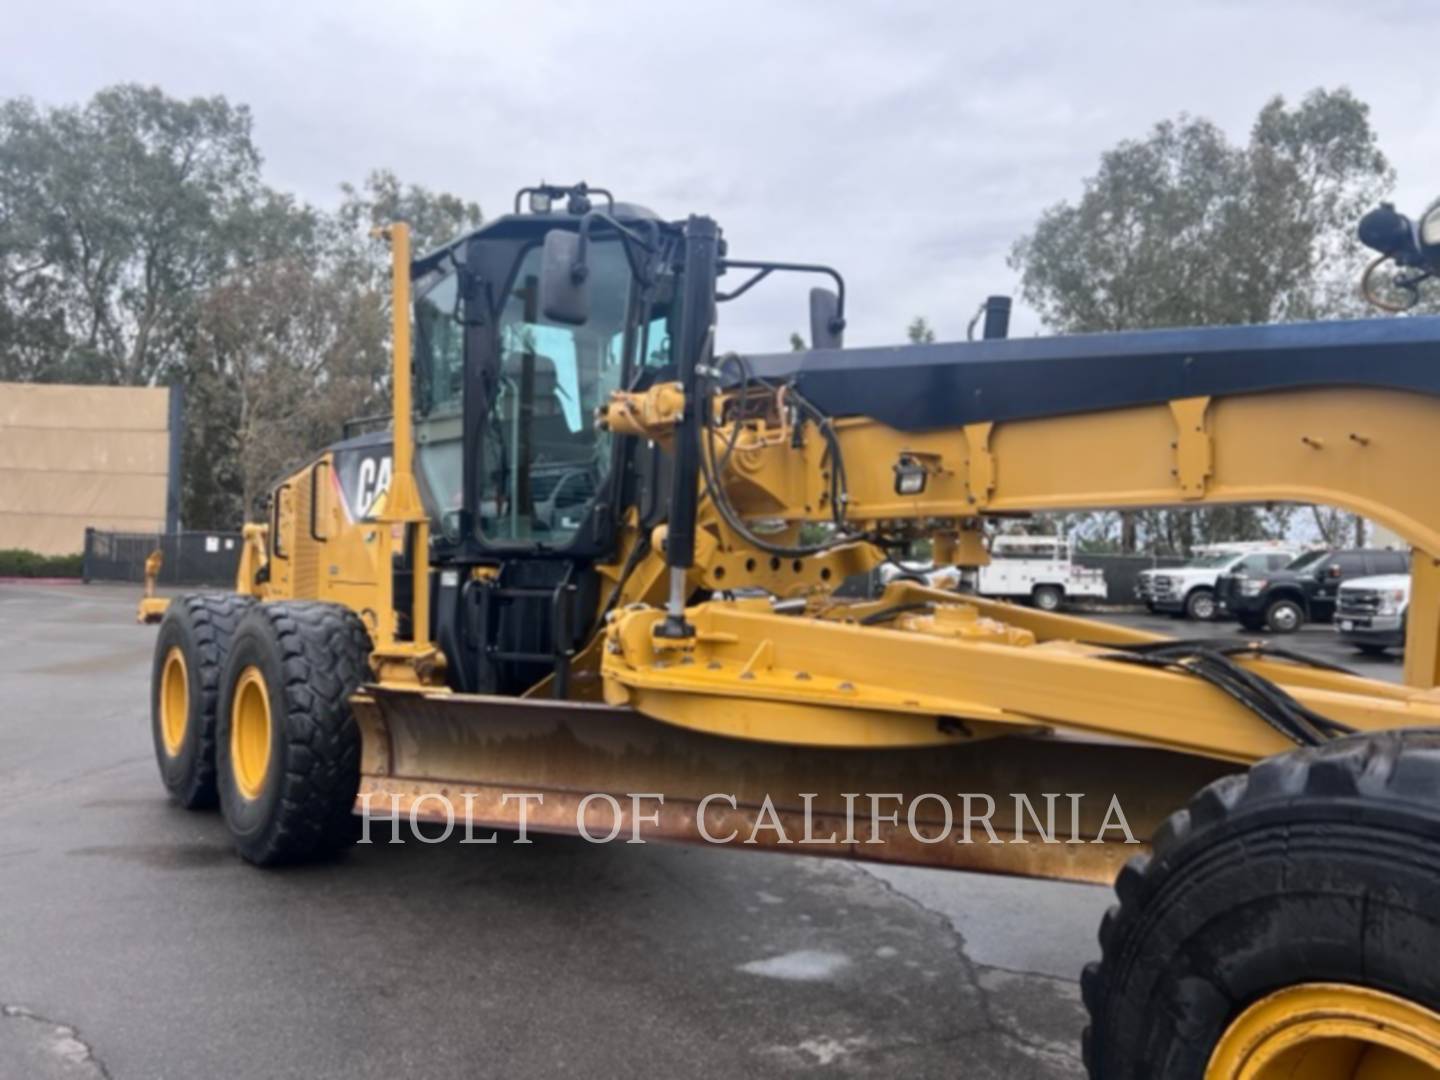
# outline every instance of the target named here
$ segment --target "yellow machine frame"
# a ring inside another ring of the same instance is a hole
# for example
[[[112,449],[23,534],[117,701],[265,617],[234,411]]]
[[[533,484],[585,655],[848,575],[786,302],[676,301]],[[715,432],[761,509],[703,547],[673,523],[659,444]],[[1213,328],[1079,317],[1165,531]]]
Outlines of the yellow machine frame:
[[[616,559],[599,571],[621,587],[610,617],[575,661],[568,704],[541,704],[549,679],[519,699],[454,693],[444,684],[445,657],[417,628],[429,626],[428,588],[415,587],[410,611],[395,610],[396,566],[428,582],[429,527],[413,476],[408,229],[388,228],[394,264],[394,468],[390,488],[368,519],[351,523],[324,481],[326,454],[276,491],[277,550],[267,525],[247,525],[237,588],[265,599],[310,598],[339,602],[360,613],[372,635],[374,682],[354,700],[365,743],[360,798],[413,799],[439,780],[478,797],[493,788],[496,730],[542,769],[563,808],[561,793],[613,789],[622,776],[591,751],[626,716],[682,758],[744,744],[750,774],[765,773],[789,812],[816,783],[793,755],[865,752],[867,765],[908,791],[936,760],[980,783],[1036,785],[1055,764],[1048,748],[1063,739],[1070,759],[1117,760],[1117,742],[1152,755],[1131,801],[1143,807],[1139,839],[1204,778],[1292,746],[1235,699],[1183,671],[1116,662],[1116,648],[1164,639],[1144,632],[897,581],[877,601],[841,603],[830,595],[840,579],[878,564],[879,550],[854,542],[806,558],[782,559],[748,545],[703,498],[691,588],[715,593],[751,585],[801,605],[802,612],[778,614],[769,601],[712,599],[686,612],[696,633],[679,641],[655,635],[666,583],[663,527],[628,575],[621,571],[642,535],[633,517],[622,524]],[[908,523],[932,537],[939,558],[965,566],[984,563],[983,520],[990,515],[1089,508],[1297,501],[1343,506],[1387,525],[1415,546],[1404,687],[1257,654],[1239,661],[1303,705],[1360,731],[1440,724],[1440,496],[1424,465],[1440,458],[1440,402],[1422,395],[1374,389],[1319,389],[1211,398],[910,434],[861,417],[833,422],[845,458],[868,465],[849,475],[847,519],[860,527]],[[794,439],[782,408],[741,409],[734,393],[717,396],[708,437],[730,448],[722,481],[734,507],[747,519],[784,519],[780,540],[831,516],[828,451],[822,439]],[[596,420],[619,433],[669,441],[686,405],[679,386],[664,383],[642,394],[618,394]],[[985,867],[1100,880],[1128,853],[1105,845],[1064,858],[986,853]],[[890,464],[904,459],[925,466],[924,492],[897,496]],[[965,862],[893,846],[854,856]],[[1099,764],[1087,772],[1095,791],[1113,788],[1115,777]],[[495,801],[491,823],[514,826],[518,808]],[[904,608],[881,626],[871,616]],[[741,800],[733,814],[758,813]]]
[[[270,523],[246,525],[236,588],[263,601],[322,600],[349,608],[369,632],[371,681],[359,685],[364,636],[348,614],[218,603],[241,614],[220,700],[231,700],[228,767],[242,807],[265,796],[277,722],[263,669],[251,660],[270,625],[319,618],[306,647],[349,674],[332,685],[325,718],[343,749],[326,763],[330,817],[344,826],[359,728],[358,813],[389,820],[465,826],[758,846],[769,850],[1116,884],[1122,902],[1103,950],[1148,864],[1128,861],[1167,828],[1151,867],[1165,868],[1192,817],[1172,812],[1204,785],[1266,757],[1340,733],[1440,726],[1440,494],[1429,473],[1440,454],[1440,398],[1393,390],[1328,388],[1244,393],[907,433],[863,417],[801,421],[785,387],[751,381],[687,402],[699,365],[680,366],[688,381],[615,394],[595,419],[613,432],[665,445],[699,433],[702,477],[692,546],[688,471],[676,467],[675,545],[662,524],[648,537],[634,509],[620,523],[588,643],[518,697],[455,692],[430,624],[430,521],[416,485],[412,415],[409,230],[387,228],[394,266],[393,472],[388,488],[358,520],[336,490],[334,452],[327,451],[275,488]],[[1202,657],[1195,646],[1145,656],[1164,636],[898,580],[874,600],[839,600],[836,587],[909,539],[929,539],[936,562],[973,568],[986,563],[985,519],[1031,512],[1279,501],[1343,506],[1391,528],[1414,548],[1404,685],[1378,682],[1248,642]],[[1228,1023],[1209,1060],[1208,1078],[1288,1076],[1319,1062],[1327,1075],[1412,1076],[1440,1069],[1440,1016],[1423,1005],[1364,986],[1302,981],[1252,1001]],[[184,655],[177,645],[157,663],[157,726],[157,754],[174,755],[192,715]],[[441,591],[500,578],[504,567],[442,565]],[[148,561],[142,620],[159,618],[158,554]],[[1288,786],[1277,799],[1288,877],[1294,803]],[[803,528],[843,529],[830,546],[801,544]],[[1268,766],[1269,799],[1285,765],[1318,760],[1325,751]],[[1340,778],[1306,773],[1335,785],[1359,775],[1352,744]],[[1193,809],[1238,793],[1238,779],[1195,800]],[[282,851],[240,852],[264,865]]]

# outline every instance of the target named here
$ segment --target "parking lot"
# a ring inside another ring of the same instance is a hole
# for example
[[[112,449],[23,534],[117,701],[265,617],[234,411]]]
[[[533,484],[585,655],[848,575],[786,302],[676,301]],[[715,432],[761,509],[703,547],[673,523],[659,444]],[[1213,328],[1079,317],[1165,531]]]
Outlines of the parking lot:
[[[218,814],[182,812],[167,803],[155,774],[148,727],[148,682],[153,629],[133,624],[133,587],[0,585],[0,1042],[0,1078],[262,1076],[272,1077],[758,1075],[1076,1077],[1083,1016],[1076,981],[1110,897],[1107,889],[897,868],[876,870],[825,860],[660,846],[593,846],[577,840],[538,836],[532,846],[360,846],[334,865],[264,873],[233,856]],[[1318,657],[1398,680],[1400,661],[1356,658],[1324,626],[1286,640]],[[1232,628],[1119,615],[1120,622],[1187,636],[1225,634]]]
[[[1321,661],[1342,666],[1367,677],[1399,682],[1402,678],[1403,658],[1399,650],[1391,650],[1378,657],[1365,655],[1341,640],[1330,623],[1305,625],[1296,633],[1285,635],[1245,631],[1232,621],[1197,622],[1165,615],[1131,614],[1105,615],[1110,620],[1139,629],[1185,638],[1241,638],[1268,642],[1278,647],[1296,651]]]

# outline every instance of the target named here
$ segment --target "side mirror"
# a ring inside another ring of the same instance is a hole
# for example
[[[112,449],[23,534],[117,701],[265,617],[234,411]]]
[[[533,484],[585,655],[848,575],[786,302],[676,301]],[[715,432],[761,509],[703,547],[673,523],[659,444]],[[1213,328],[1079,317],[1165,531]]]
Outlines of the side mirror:
[[[838,295],[829,289],[813,288],[810,293],[810,332],[811,348],[843,348],[843,333],[845,324]]]
[[[539,304],[543,317],[552,322],[576,326],[587,323],[589,316],[588,268],[584,260],[584,250],[579,233],[554,228],[546,234],[543,245],[539,286]]]

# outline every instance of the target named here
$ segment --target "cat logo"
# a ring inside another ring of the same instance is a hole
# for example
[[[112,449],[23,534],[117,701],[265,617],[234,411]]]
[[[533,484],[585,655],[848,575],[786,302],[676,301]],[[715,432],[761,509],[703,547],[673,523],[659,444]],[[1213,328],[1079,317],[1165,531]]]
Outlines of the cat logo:
[[[380,458],[366,457],[361,459],[357,472],[354,504],[357,518],[368,518],[378,498],[388,490],[392,474],[392,458],[388,454]]]

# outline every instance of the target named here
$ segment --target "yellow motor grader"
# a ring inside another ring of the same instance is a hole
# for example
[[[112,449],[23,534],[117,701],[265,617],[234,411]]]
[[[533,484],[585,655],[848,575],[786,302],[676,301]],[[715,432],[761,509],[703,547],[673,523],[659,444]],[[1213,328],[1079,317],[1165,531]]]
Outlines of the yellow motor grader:
[[[843,278],[829,267],[733,258],[712,219],[671,222],[584,185],[522,189],[511,214],[414,259],[403,224],[387,230],[394,261],[394,402],[391,429],[329,446],[273,489],[267,523],[247,525],[236,591],[174,598],[158,627],[152,698],[155,749],[167,791],[186,808],[219,804],[240,855],[262,866],[331,856],[356,839],[356,812],[452,824],[457,804],[475,826],[709,843],[1115,884],[1119,900],[1101,926],[1102,959],[1083,973],[1090,1075],[1107,1078],[1414,1077],[1440,1074],[1440,493],[1429,467],[1440,458],[1440,319],[1418,318],[1008,339],[1006,304],[991,304],[981,341],[847,350]],[[938,565],[983,566],[986,520],[1041,511],[1289,501],[1345,506],[1393,529],[1414,549],[1404,686],[1372,681],[1255,640],[1179,640],[896,578],[875,597],[844,586],[926,540]],[[812,348],[782,355],[742,356],[717,348],[717,314],[771,274],[827,276],[810,295]]]

